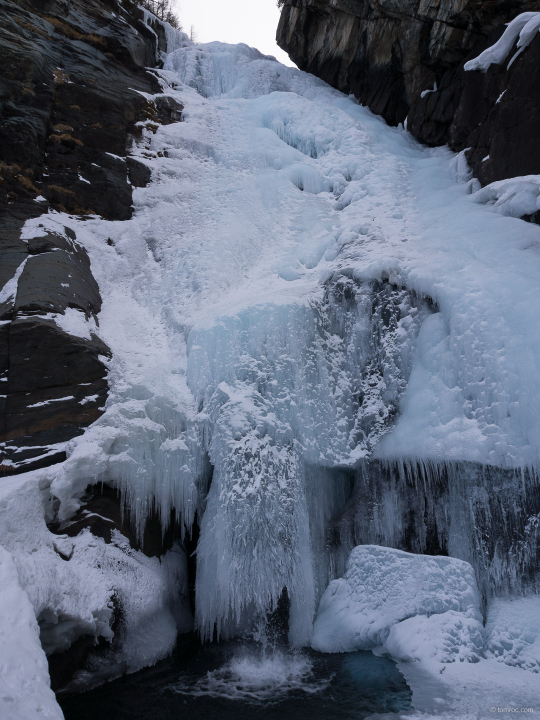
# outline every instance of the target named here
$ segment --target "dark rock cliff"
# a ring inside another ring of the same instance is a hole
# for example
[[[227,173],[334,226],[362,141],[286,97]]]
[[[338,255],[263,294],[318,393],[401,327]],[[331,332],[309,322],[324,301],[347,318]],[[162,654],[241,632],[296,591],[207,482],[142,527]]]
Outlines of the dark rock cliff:
[[[540,32],[531,44],[508,69],[512,51],[503,65],[491,65],[485,73],[477,70],[465,72],[462,61],[458,67],[445,72],[439,82],[437,91],[426,95],[413,103],[408,118],[408,128],[417,138],[430,145],[449,144],[452,149],[458,151],[467,150],[467,158],[475,176],[483,185],[506,178],[540,173],[540,146],[538,139],[540,124]],[[480,45],[465,60],[478,56],[481,51],[495,42],[502,33],[501,29]]]
[[[482,183],[513,176],[540,172],[540,151],[533,147],[540,108],[540,39],[536,39],[511,68],[492,66],[487,73],[462,71],[464,62],[474,57],[500,37],[505,24],[522,12],[540,10],[538,0],[371,0],[284,0],[277,36],[278,43],[303,70],[313,73],[344,92],[354,94],[358,100],[394,126],[407,120],[409,130],[422,141],[432,145],[448,144],[458,152],[469,147],[468,160]]]
[[[142,93],[153,94],[161,92],[157,78],[145,68],[158,65],[159,51],[165,49],[164,32],[146,26],[141,9],[129,0],[0,0],[0,473],[17,472],[57,462],[65,457],[60,444],[79,434],[102,414],[107,395],[105,359],[111,352],[94,333],[89,340],[66,333],[49,315],[74,309],[97,320],[102,301],[86,252],[70,229],[56,235],[48,233],[28,241],[20,239],[24,222],[52,209],[83,217],[97,215],[109,220],[126,220],[132,215],[132,188],[149,182],[150,170],[132,158],[125,158],[139,120],[155,123],[177,120],[179,109],[147,101]]]

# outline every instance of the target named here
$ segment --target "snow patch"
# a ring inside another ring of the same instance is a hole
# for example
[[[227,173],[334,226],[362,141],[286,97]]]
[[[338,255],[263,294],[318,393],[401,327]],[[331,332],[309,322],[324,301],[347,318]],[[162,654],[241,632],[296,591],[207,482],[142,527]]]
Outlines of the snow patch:
[[[87,317],[84,312],[75,308],[67,307],[63,314],[58,313],[51,316],[55,323],[65,332],[71,335],[84,338],[90,340],[93,334],[97,335],[97,325],[94,316]]]
[[[435,80],[433,88],[431,89],[426,90],[421,93],[421,100],[429,94],[435,92],[437,92],[437,83]]]
[[[464,64],[464,71],[480,70],[486,72],[491,64],[503,64],[517,39],[517,51],[508,64],[508,69],[521,53],[530,45],[540,28],[540,12],[526,12],[519,15],[509,23],[501,38],[492,46],[483,51],[478,57]]]
[[[25,258],[18,267],[14,275],[3,287],[0,291],[0,303],[3,303],[11,301],[15,301],[19,279],[23,271],[28,258]]]

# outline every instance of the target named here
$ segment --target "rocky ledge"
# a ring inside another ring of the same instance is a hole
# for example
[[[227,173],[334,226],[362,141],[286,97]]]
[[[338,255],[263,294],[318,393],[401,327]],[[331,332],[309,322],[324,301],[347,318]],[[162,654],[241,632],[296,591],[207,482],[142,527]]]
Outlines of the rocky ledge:
[[[94,331],[84,337],[70,331],[70,316],[88,321],[96,329],[102,300],[86,252],[68,227],[62,235],[46,233],[28,240],[20,237],[25,221],[52,210],[88,218],[97,215],[109,220],[126,220],[132,216],[132,186],[143,186],[151,179],[147,166],[127,156],[141,121],[151,126],[180,120],[181,107],[172,107],[170,100],[147,100],[161,90],[157,77],[146,68],[159,66],[161,51],[166,49],[165,33],[158,22],[149,27],[139,6],[128,0],[0,0],[0,475],[44,466],[65,459],[62,443],[79,434],[102,414],[108,391],[105,360],[111,353]]]
[[[540,155],[535,130],[540,109],[540,37],[536,38],[507,72],[506,66],[493,66],[486,72],[464,72],[463,65],[501,37],[507,23],[524,11],[540,11],[538,0],[316,0],[283,0],[277,41],[300,69],[313,73],[345,93],[353,93],[359,101],[392,125],[407,122],[408,128],[419,140],[434,146],[448,143],[456,152],[468,149],[467,158],[475,174],[483,184],[510,177],[540,173]]]

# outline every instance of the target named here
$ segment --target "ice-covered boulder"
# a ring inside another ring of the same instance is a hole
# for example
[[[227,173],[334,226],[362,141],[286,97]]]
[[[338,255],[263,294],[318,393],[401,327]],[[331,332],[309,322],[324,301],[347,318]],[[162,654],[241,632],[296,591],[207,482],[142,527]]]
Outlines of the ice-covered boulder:
[[[438,655],[444,658],[473,656],[481,646],[481,617],[479,609],[479,596],[473,569],[467,562],[448,557],[417,555],[389,548],[367,545],[354,548],[349,557],[344,577],[331,582],[321,600],[315,624],[312,644],[315,649],[325,652],[344,652],[377,647],[389,642],[387,649],[401,659],[408,659],[425,654]]]

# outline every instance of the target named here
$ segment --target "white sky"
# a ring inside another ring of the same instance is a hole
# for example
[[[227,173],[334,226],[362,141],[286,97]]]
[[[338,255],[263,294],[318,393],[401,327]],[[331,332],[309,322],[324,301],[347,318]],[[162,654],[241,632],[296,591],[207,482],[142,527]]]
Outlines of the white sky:
[[[198,42],[210,42],[216,40],[234,44],[242,42],[256,48],[265,54],[273,55],[281,62],[288,65],[294,65],[285,53],[275,44],[275,36],[280,14],[276,0],[175,0],[175,6],[185,32],[189,32],[191,25],[195,26]]]

